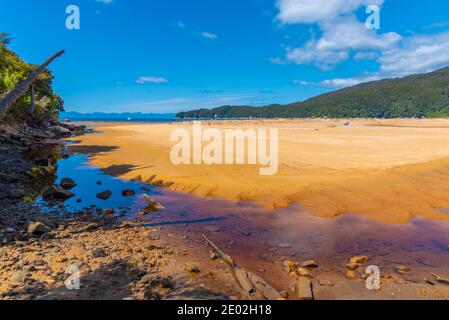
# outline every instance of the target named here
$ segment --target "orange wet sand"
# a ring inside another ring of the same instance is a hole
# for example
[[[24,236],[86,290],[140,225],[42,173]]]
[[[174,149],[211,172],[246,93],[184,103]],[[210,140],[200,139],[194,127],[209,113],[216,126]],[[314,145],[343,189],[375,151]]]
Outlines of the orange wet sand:
[[[174,166],[170,160],[170,151],[174,143],[170,142],[170,133],[177,128],[191,129],[192,123],[152,124],[120,123],[95,123],[96,130],[103,133],[77,137],[79,150],[92,152],[91,163],[104,169],[109,173],[127,179],[142,176],[144,181],[154,175],[160,180],[174,183],[168,189],[208,197],[220,197],[235,201],[252,200],[269,208],[280,208],[298,202],[315,215],[330,217],[346,213],[361,214],[373,220],[397,223],[405,223],[416,217],[434,220],[449,220],[449,214],[438,209],[449,209],[449,120],[349,120],[349,126],[346,120],[285,120],[202,122],[203,127],[223,130],[227,128],[279,128],[279,172],[273,176],[259,176],[259,165],[188,165]]]

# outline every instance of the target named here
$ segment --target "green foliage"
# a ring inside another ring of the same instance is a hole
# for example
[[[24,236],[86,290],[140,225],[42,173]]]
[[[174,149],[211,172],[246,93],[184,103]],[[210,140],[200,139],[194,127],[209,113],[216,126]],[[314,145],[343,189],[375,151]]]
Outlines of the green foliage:
[[[225,106],[213,109],[203,109],[186,112],[182,112],[176,115],[180,118],[212,118],[216,116],[220,118],[246,118],[250,117],[269,118],[354,118],[444,118],[449,117],[449,67],[427,74],[409,76],[404,78],[384,80],[362,84],[357,86],[340,90],[315,97],[304,102],[295,103],[288,105],[273,105],[259,108],[247,106]]]
[[[58,112],[63,110],[63,101],[58,95],[53,92],[52,88],[53,76],[49,70],[45,70],[34,83],[35,95],[35,108],[33,113],[30,112],[31,97],[29,93],[23,96],[5,113],[0,115],[0,122],[21,123],[37,126],[45,125],[50,120],[56,120],[58,116]],[[6,47],[9,42],[8,34],[0,33],[0,100],[8,93],[29,76],[38,66],[24,62],[19,56]]]

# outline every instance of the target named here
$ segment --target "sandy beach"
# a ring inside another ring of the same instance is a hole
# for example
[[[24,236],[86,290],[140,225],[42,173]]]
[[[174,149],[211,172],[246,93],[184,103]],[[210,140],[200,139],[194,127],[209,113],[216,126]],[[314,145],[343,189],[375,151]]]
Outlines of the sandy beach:
[[[75,138],[78,142],[74,150],[91,153],[91,163],[116,176],[127,179],[139,177],[144,181],[149,179],[174,191],[190,193],[203,197],[217,197],[235,201],[250,200],[270,209],[283,208],[297,202],[315,216],[331,217],[343,214],[360,214],[377,221],[396,223],[407,223],[415,217],[431,220],[449,221],[449,214],[445,213],[449,206],[449,200],[446,196],[449,186],[449,120],[327,120],[264,120],[258,121],[243,121],[203,122],[202,127],[223,130],[227,128],[277,128],[279,132],[279,169],[277,174],[272,176],[259,176],[259,165],[173,165],[170,160],[170,151],[174,144],[169,138],[172,131],[178,128],[192,129],[192,122],[163,124],[118,123],[92,123],[98,133]]]

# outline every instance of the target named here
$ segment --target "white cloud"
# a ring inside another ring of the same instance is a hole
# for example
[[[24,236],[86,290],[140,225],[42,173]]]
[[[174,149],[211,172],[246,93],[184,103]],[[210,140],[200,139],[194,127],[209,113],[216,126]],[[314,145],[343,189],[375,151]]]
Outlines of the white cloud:
[[[283,23],[288,24],[295,24],[297,23],[308,24],[328,22],[335,19],[339,16],[351,13],[363,6],[372,5],[379,5],[383,4],[383,0],[278,0],[277,5],[279,12],[277,19]]]
[[[385,50],[393,47],[401,40],[401,36],[394,32],[379,34],[374,30],[370,30],[366,28],[365,23],[358,20],[354,12],[361,7],[367,5],[381,5],[384,0],[279,0],[277,5],[279,9],[279,13],[277,19],[283,23],[291,24],[293,23],[314,24],[318,25],[322,33],[321,37],[317,39],[313,38],[306,42],[303,46],[295,48],[287,48],[287,59],[292,62],[298,64],[312,64],[324,70],[327,70],[336,65],[350,58],[352,52],[378,50]]]
[[[202,32],[201,35],[202,37],[207,39],[214,40],[218,39],[218,36],[216,34],[208,32]]]
[[[316,86],[335,89],[340,89],[357,85],[363,83],[372,81],[376,81],[381,79],[379,75],[374,74],[372,75],[367,75],[358,77],[350,78],[338,78],[325,80],[318,82],[311,82],[300,80],[295,81],[295,84],[307,86]]]
[[[428,35],[421,35],[410,37],[404,40],[401,45],[390,50],[384,51],[378,61],[381,65],[381,72],[384,74],[398,75],[402,76],[417,73],[430,72],[439,68],[449,65],[449,31],[444,33]]]
[[[321,31],[319,37],[313,36],[301,46],[293,48],[286,47],[286,58],[288,62],[304,65],[314,65],[326,71],[351,58],[358,60],[373,60],[378,63],[379,69],[376,73],[368,75],[364,74],[350,78],[329,79],[318,82],[296,81],[301,85],[314,85],[331,88],[341,88],[358,84],[364,82],[387,78],[400,77],[416,73],[430,72],[442,67],[449,65],[449,32],[425,35],[401,36],[394,32],[382,33],[366,28],[365,23],[358,20],[356,12],[365,6],[372,5],[382,5],[385,0],[278,0],[277,5],[279,12],[276,20],[284,24],[315,24]],[[445,25],[441,22],[434,25]]]
[[[168,80],[162,77],[154,77],[150,76],[148,77],[139,77],[136,81],[136,83],[140,84],[151,83],[157,84],[168,83]]]

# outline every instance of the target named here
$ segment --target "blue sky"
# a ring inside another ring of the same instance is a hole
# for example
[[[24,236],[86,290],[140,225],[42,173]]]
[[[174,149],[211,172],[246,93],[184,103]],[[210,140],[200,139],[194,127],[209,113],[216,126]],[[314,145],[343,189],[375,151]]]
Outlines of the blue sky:
[[[55,75],[55,90],[65,99],[67,111],[90,112],[94,111],[162,113],[232,104],[246,104],[258,106],[267,104],[296,102],[318,94],[366,81],[430,71],[449,65],[449,1],[445,0],[223,0],[67,0],[0,0],[0,32],[9,32],[14,39],[10,47],[28,62],[39,63],[58,50],[65,49],[67,53],[50,67]],[[368,5],[379,5],[381,26],[380,30],[368,30],[365,26],[366,15],[365,10]],[[66,6],[74,4],[80,8],[81,30],[66,30]]]

